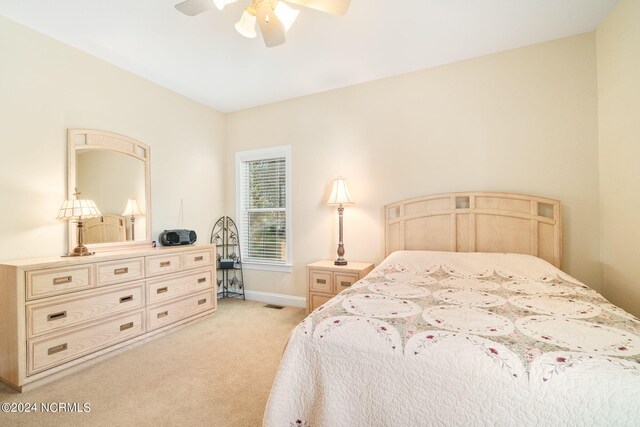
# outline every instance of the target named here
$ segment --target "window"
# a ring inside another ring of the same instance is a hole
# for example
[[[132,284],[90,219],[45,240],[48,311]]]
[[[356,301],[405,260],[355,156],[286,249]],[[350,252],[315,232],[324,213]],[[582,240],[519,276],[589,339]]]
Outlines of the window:
[[[242,257],[244,265],[250,268],[255,268],[280,271],[290,271],[291,262],[290,191],[290,146],[240,152],[236,153],[237,193],[237,214],[239,218]]]

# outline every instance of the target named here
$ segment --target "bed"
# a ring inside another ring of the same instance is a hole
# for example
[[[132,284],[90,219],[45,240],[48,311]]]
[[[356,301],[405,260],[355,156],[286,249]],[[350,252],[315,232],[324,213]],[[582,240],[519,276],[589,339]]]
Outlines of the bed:
[[[561,209],[558,200],[503,193],[451,193],[402,201],[385,207],[387,258],[364,278],[317,309],[294,329],[287,345],[266,407],[264,426],[333,426],[577,425],[637,425],[640,421],[640,320],[608,302],[594,290],[561,271]]]

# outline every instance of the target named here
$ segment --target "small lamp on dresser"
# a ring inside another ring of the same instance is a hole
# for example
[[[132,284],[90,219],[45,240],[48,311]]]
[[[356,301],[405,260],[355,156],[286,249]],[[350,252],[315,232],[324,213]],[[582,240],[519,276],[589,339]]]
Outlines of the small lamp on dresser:
[[[347,262],[344,256],[345,251],[343,241],[343,214],[345,205],[352,205],[354,204],[347,187],[346,180],[342,178],[338,178],[334,180],[331,194],[327,202],[328,205],[333,206],[338,206],[339,224],[339,240],[337,252],[338,256],[334,263],[336,265],[347,265]]]
[[[74,194],[75,198],[64,201],[59,211],[57,219],[62,220],[66,220],[77,223],[77,246],[65,256],[82,256],[93,255],[95,252],[89,252],[88,248],[83,243],[83,220],[101,216],[100,212],[95,204],[92,200],[84,199],[79,198],[80,192],[76,189]]]
[[[130,217],[131,223],[131,240],[135,242],[135,216],[143,215],[139,208],[136,199],[128,199],[127,204],[125,210],[121,216]]]

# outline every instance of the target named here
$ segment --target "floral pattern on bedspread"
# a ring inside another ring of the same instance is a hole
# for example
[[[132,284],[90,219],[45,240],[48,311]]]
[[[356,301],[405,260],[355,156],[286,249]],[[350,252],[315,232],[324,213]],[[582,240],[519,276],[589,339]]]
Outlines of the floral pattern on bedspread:
[[[341,335],[349,345],[364,345],[369,351],[376,344],[394,351],[401,357],[424,357],[435,346],[453,343],[459,348],[490,359],[514,379],[528,375],[531,381],[547,382],[570,369],[586,369],[594,363],[640,374],[640,321],[625,311],[611,304],[599,294],[578,281],[549,265],[549,271],[538,276],[502,268],[470,267],[465,265],[431,264],[416,266],[396,262],[379,266],[371,274],[314,311],[306,320],[305,331],[315,339],[330,339],[335,330],[350,328],[352,335]]]

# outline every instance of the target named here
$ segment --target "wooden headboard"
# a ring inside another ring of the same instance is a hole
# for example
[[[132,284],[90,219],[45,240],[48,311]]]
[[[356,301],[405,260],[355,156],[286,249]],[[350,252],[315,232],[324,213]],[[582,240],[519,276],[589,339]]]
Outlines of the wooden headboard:
[[[111,214],[103,214],[102,216],[88,219],[84,221],[83,237],[85,243],[101,243],[122,242],[126,242],[126,220],[123,216]]]
[[[548,261],[560,269],[562,260],[562,231],[560,202],[552,199],[509,193],[462,192],[426,196],[397,202],[385,206],[385,254],[388,255],[397,250],[424,250],[466,252],[507,252],[533,255]]]

